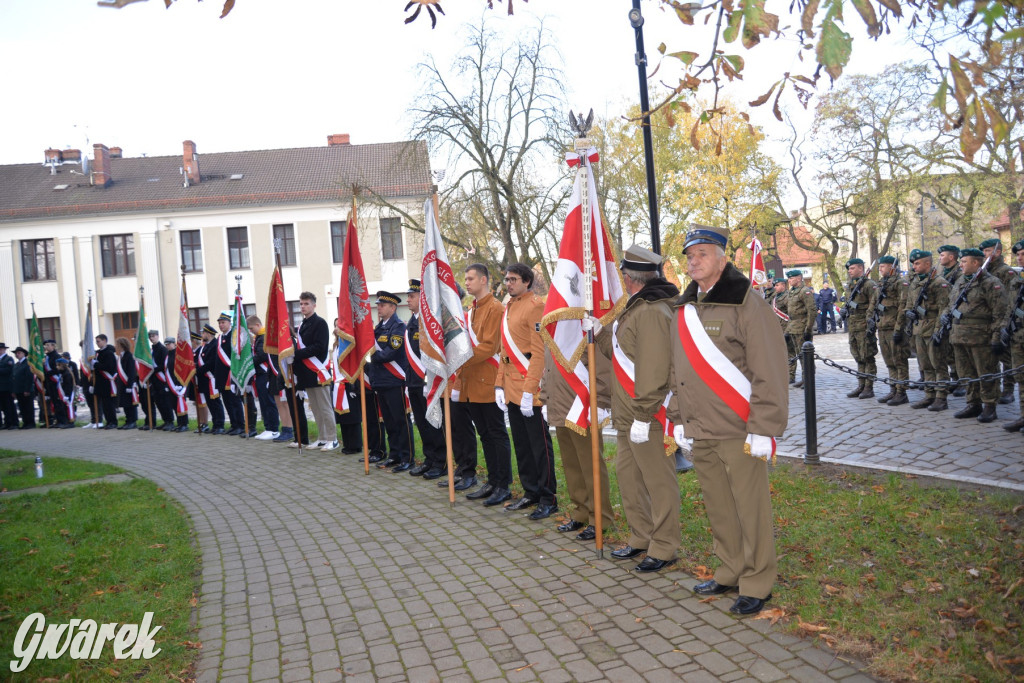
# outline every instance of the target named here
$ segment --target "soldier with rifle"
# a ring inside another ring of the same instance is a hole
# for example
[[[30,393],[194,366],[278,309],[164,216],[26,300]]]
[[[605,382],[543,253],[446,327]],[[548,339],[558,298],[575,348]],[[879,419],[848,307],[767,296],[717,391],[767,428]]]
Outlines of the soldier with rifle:
[[[959,265],[960,248],[954,245],[949,244],[938,247],[939,265],[942,269],[938,272],[952,287],[962,278],[963,272]],[[940,350],[947,368],[950,381],[950,394],[955,397],[962,397],[966,395],[966,388],[958,384],[959,377],[957,373],[952,345],[947,336]]]
[[[1014,282],[1018,277],[1011,267],[1004,262],[1002,252],[1003,246],[1001,241],[997,238],[991,238],[983,241],[979,246],[986,258],[991,259],[986,271],[1000,280],[1009,296]],[[1008,375],[1003,378],[1002,390],[998,403],[1006,405],[1013,402],[1013,390],[1015,382],[1012,375]],[[1001,366],[1003,372],[1013,368],[1009,348],[998,358],[998,362]]]
[[[911,404],[911,408],[937,412],[949,409],[947,401],[949,376],[944,347],[931,344],[931,339],[940,315],[949,303],[950,284],[933,269],[933,261],[931,252],[914,248],[909,257],[914,273],[909,279],[906,296],[901,307],[899,316],[904,327],[895,331],[909,338],[916,351],[919,365],[925,382],[939,382],[938,386],[925,386],[925,398]]]
[[[875,356],[877,352],[877,341],[874,332],[869,332],[867,322],[868,314],[873,308],[877,297],[878,285],[869,277],[874,261],[867,270],[861,258],[851,258],[845,263],[850,278],[846,288],[847,294],[846,301],[840,312],[840,316],[845,322],[848,333],[850,350],[860,372],[872,376],[876,374]],[[847,397],[865,399],[874,397],[873,386],[873,378],[860,377],[856,388],[847,394]]]
[[[1005,320],[1003,329],[1000,334],[1001,342],[1010,349],[1012,367],[1016,368],[1024,365],[1024,273],[1018,273],[1012,284],[1011,297],[1012,304],[1009,308],[1008,314]],[[1019,431],[1024,432],[1024,371],[1018,371],[1013,378],[1017,384],[1021,418],[1001,425],[1008,431]],[[1013,245],[1012,250],[1018,265],[1024,268],[1024,239]]]
[[[784,334],[788,353],[790,358],[797,355],[803,342],[812,340],[814,330],[816,325],[817,307],[814,301],[814,291],[804,283],[802,271],[795,269],[786,272],[790,288],[786,297],[786,312],[789,318],[785,325]],[[795,382],[796,363],[789,365],[789,381],[797,388],[801,388],[803,384],[803,377],[800,382]]]
[[[898,313],[904,308],[909,286],[908,279],[900,275],[898,258],[886,255],[879,258],[879,271],[881,276],[876,301],[868,320],[868,333],[877,331],[881,352],[891,380],[906,381],[909,377],[909,364],[910,350],[908,336],[902,331],[904,319]],[[888,394],[878,398],[878,402],[893,406],[902,405],[909,402],[905,385],[891,386]]]
[[[953,345],[958,373],[961,379],[970,379],[996,373],[998,367],[997,359],[1006,350],[1000,339],[1001,325],[1006,316],[1008,302],[1005,289],[1000,281],[985,270],[988,263],[980,249],[969,248],[961,251],[961,266],[965,274],[952,289],[951,296],[952,301],[940,318],[940,323],[932,339],[934,345],[939,346],[948,334]],[[996,408],[999,392],[996,380],[970,383],[967,392],[967,406],[953,416],[962,419],[974,417],[984,424],[997,419]]]

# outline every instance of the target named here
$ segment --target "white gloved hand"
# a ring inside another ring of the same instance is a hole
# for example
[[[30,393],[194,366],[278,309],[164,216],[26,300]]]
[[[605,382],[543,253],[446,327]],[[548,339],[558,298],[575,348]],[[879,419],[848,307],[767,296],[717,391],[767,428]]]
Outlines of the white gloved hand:
[[[534,415],[533,402],[533,394],[524,392],[521,399],[520,406],[520,412],[525,417],[531,417]]]
[[[459,402],[460,392],[459,390],[452,390],[450,397],[450,401],[453,402]]]
[[[604,425],[605,421],[611,419],[611,411],[607,409],[601,408],[599,407],[597,410],[597,419],[599,425]]]
[[[673,437],[678,447],[685,450],[691,450],[692,448],[693,440],[685,438],[684,426],[676,424],[673,429]]]
[[[548,422],[548,416],[547,405],[545,405],[541,407],[541,413],[543,418],[545,422]]]
[[[646,443],[649,439],[649,434],[650,422],[642,422],[635,419],[630,429],[630,433],[629,437],[630,441],[637,444]]]
[[[748,435],[746,442],[750,447],[750,455],[756,457],[766,460],[772,456],[772,438],[767,436],[755,435]]]
[[[507,413],[507,405],[505,400],[505,396],[503,388],[495,388],[495,401],[499,408],[503,413]]]
[[[581,319],[582,329],[585,331],[592,329],[596,338],[603,328],[603,326],[597,318],[593,316],[588,316]]]

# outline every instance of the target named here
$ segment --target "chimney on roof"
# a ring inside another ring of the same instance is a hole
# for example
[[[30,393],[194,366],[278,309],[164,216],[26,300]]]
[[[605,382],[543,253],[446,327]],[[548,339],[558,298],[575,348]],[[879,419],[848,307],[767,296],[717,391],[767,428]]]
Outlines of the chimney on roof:
[[[78,149],[66,149],[61,152],[63,162],[75,162],[81,162],[81,151]]]
[[[96,143],[94,147],[93,167],[91,177],[91,182],[94,186],[105,187],[112,183],[112,177],[110,171],[110,154],[109,150],[105,145]]]
[[[122,148],[115,146],[109,148],[109,155],[111,159],[118,159],[122,158]]]
[[[49,148],[44,151],[44,163],[48,165],[54,164],[57,165],[61,164],[63,160],[63,156],[60,150],[53,148]]]
[[[196,155],[196,144],[190,140],[183,141],[183,172],[189,185],[199,183],[201,179],[198,157]]]
[[[328,146],[346,146],[350,145],[350,134],[332,134],[328,136]]]

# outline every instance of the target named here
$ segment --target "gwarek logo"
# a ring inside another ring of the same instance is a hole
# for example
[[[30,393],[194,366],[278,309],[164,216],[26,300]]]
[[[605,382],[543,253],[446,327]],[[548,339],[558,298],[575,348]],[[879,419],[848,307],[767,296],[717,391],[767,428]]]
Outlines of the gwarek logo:
[[[40,613],[29,614],[19,628],[14,642],[13,653],[18,659],[10,661],[10,670],[16,673],[25,670],[32,659],[57,659],[67,654],[73,659],[95,659],[99,658],[107,641],[111,642],[116,659],[150,659],[160,652],[160,648],[154,649],[155,642],[154,637],[163,627],[157,626],[151,630],[153,612],[146,612],[141,625],[124,623],[118,628],[117,622],[100,624],[91,619],[71,619],[69,624],[46,624],[45,616]]]

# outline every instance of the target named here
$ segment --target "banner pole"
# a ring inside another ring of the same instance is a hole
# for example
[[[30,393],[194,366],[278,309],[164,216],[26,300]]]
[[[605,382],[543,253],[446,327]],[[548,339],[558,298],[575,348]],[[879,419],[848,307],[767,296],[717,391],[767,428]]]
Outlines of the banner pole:
[[[454,510],[455,504],[454,477],[455,468],[454,466],[450,403],[451,386],[449,382],[444,395],[444,413],[445,429],[446,451],[446,461],[448,469],[448,491],[450,508]]]
[[[248,440],[250,431],[248,416],[247,388],[233,384],[240,390],[243,413],[243,421],[245,433],[245,439]],[[240,284],[242,279],[242,275],[236,275],[236,307],[241,294]],[[234,313],[239,325],[243,325],[243,311],[236,310]],[[240,330],[235,330],[232,339],[232,345],[234,348],[234,342],[240,334]]]
[[[361,418],[362,445],[364,464],[364,474],[369,475],[368,428],[368,418],[366,414],[366,398],[365,394],[366,386],[363,374],[366,371],[361,367],[356,379],[360,386],[360,398]]]

